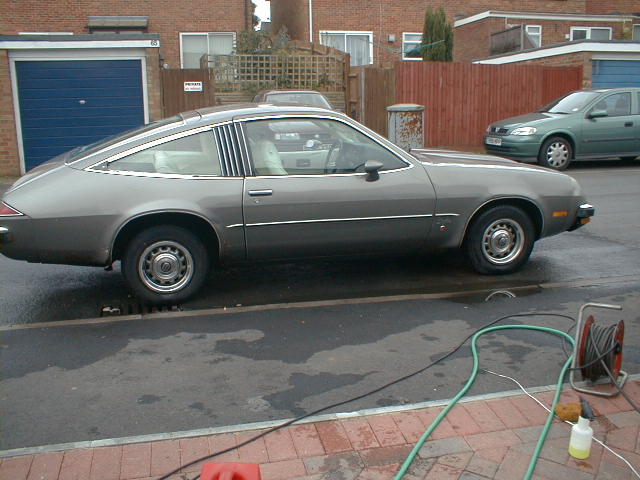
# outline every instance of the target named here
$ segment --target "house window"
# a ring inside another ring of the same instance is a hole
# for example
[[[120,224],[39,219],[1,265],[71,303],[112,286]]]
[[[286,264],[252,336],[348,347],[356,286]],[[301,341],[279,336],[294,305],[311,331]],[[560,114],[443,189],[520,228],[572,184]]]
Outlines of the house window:
[[[402,60],[421,60],[421,55],[417,56],[413,55],[407,56],[408,53],[413,50],[420,46],[422,41],[422,33],[403,33],[402,56]]]
[[[539,48],[542,44],[541,40],[542,36],[542,27],[538,25],[526,25],[525,30],[527,36],[530,41],[532,48]]]
[[[612,29],[609,27],[571,27],[571,31],[570,40],[595,40],[599,41],[606,40],[611,40],[612,34]]]
[[[235,33],[180,33],[181,55],[181,68],[185,69],[200,68],[200,60],[203,55],[228,55],[232,53],[234,49],[235,39]]]
[[[635,41],[640,41],[640,24],[634,24],[633,26],[633,30],[632,39]]]
[[[351,58],[351,66],[369,65],[373,63],[373,32],[349,32],[327,31],[320,31],[320,38],[321,44],[337,49],[350,54]]]

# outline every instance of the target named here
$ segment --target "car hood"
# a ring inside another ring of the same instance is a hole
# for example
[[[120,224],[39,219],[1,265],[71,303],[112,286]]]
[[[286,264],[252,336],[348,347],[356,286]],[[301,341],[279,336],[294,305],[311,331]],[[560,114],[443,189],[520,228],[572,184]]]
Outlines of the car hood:
[[[535,165],[531,165],[492,155],[469,152],[463,152],[450,150],[432,149],[411,149],[410,153],[424,164],[457,165],[475,165],[480,166],[509,168],[535,171],[556,172],[553,170]]]
[[[520,125],[535,125],[560,118],[566,118],[567,114],[557,114],[546,112],[535,112],[500,120],[491,124],[503,127],[510,128],[516,127]]]

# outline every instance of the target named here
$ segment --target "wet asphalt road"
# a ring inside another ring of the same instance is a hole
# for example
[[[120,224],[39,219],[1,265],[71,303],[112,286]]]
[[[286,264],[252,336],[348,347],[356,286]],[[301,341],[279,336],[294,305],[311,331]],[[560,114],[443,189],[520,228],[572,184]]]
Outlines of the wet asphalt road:
[[[545,311],[575,316],[581,303],[592,301],[623,304],[623,313],[597,314],[602,322],[626,319],[624,366],[631,373],[640,373],[640,165],[598,163],[570,169],[597,208],[597,217],[585,228],[538,242],[529,264],[519,273],[504,277],[483,277],[473,274],[456,253],[422,259],[392,258],[298,262],[238,266],[212,275],[210,288],[166,319],[160,314],[143,314],[121,322],[70,325],[64,321],[96,317],[105,304],[138,313],[138,303],[128,297],[119,274],[90,268],[25,264],[0,257],[0,323],[25,325],[53,321],[59,323],[35,328],[6,329],[0,333],[2,449],[200,428],[291,417],[378,386],[436,359],[477,327],[501,315]],[[487,337],[482,357],[488,368],[516,377],[528,387],[553,383],[564,356],[558,340],[538,334],[510,332]],[[346,411],[451,397],[466,380],[470,360],[466,350],[430,372],[338,410]],[[484,393],[515,388],[500,378],[483,375],[471,393]],[[568,329],[571,321],[537,316],[526,322]],[[305,304],[290,308],[263,305],[328,300],[323,304]],[[516,299],[500,294],[485,302],[492,290],[510,289]],[[254,310],[235,306],[257,306]]]

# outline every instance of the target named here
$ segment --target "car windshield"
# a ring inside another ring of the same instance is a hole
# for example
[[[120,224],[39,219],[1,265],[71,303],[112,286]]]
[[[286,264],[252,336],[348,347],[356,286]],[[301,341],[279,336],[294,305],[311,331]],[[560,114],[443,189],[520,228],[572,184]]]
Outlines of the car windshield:
[[[562,114],[568,114],[576,112],[582,109],[602,92],[590,91],[579,91],[577,92],[573,92],[550,103],[538,111],[543,112]]]
[[[328,102],[322,95],[314,93],[271,93],[266,96],[267,102],[282,104],[290,104],[290,103],[314,106],[318,106],[324,108],[332,108]]]
[[[162,127],[168,125],[182,121],[181,116],[174,116],[144,125],[132,128],[116,134],[108,136],[96,142],[83,146],[78,147],[71,151],[67,164],[68,163],[91,154],[97,151],[111,146],[117,143],[127,139]]]

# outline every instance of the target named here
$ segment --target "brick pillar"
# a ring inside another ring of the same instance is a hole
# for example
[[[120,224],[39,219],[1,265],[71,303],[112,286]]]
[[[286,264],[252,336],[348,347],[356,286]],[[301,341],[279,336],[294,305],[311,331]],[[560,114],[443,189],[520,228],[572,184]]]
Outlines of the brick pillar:
[[[163,118],[162,89],[160,73],[160,63],[159,48],[148,48],[146,51],[146,68],[147,84],[148,104],[150,121],[156,121]]]
[[[14,109],[11,80],[9,65],[8,50],[0,50],[0,176],[21,176],[18,148],[18,143],[14,113]]]

